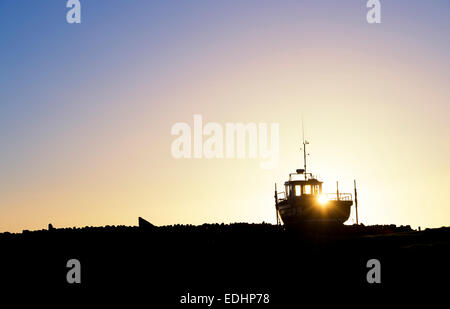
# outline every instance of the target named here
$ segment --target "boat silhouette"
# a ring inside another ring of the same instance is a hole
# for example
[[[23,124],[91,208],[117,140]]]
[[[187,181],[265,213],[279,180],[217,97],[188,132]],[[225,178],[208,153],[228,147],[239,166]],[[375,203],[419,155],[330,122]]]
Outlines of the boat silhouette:
[[[303,145],[304,169],[297,169],[295,173],[289,173],[289,180],[284,183],[285,191],[279,193],[275,182],[275,203],[277,224],[283,224],[289,227],[301,227],[319,224],[334,224],[341,225],[349,219],[350,214],[353,203],[353,198],[351,193],[340,193],[338,182],[337,185],[336,193],[322,193],[322,186],[323,182],[319,180],[312,173],[308,173],[306,169],[306,146],[310,143],[303,138]],[[355,192],[356,220],[358,225],[357,211],[356,188],[356,180],[355,183]]]

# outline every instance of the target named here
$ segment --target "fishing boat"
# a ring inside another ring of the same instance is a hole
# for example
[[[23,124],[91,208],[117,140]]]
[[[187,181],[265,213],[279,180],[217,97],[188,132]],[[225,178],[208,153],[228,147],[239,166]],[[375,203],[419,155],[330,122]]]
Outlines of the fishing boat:
[[[336,193],[322,193],[322,186],[323,182],[319,180],[311,173],[307,172],[306,165],[306,147],[309,143],[303,137],[303,147],[304,169],[297,169],[295,173],[289,173],[289,180],[284,183],[285,191],[281,192],[277,192],[277,186],[275,183],[275,201],[277,224],[283,223],[287,227],[302,227],[310,225],[333,224],[341,225],[349,219],[353,202],[352,193],[339,193],[339,185],[337,181]],[[356,180],[355,183],[355,192],[356,218],[357,217]]]

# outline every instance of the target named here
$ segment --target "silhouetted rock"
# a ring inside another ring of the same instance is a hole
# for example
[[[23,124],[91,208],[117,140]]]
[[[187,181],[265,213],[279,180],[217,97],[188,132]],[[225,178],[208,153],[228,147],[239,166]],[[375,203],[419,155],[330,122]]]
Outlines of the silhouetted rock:
[[[155,226],[146,220],[141,217],[140,218],[139,216],[138,221],[139,228],[148,230],[152,230],[156,227]]]
[[[50,231],[54,230],[54,228],[52,224],[50,224],[52,223],[48,224],[48,230]]]

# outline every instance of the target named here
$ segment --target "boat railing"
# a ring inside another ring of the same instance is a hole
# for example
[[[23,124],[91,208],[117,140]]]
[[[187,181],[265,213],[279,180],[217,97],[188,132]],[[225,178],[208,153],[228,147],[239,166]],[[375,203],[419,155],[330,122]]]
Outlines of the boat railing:
[[[289,176],[289,181],[300,180],[308,180],[315,179],[320,181],[321,179],[318,175],[314,175],[311,173],[290,173]],[[305,177],[306,175],[306,179]]]
[[[282,192],[277,192],[277,200],[280,201],[285,200],[287,199],[286,194],[284,191]]]
[[[351,201],[352,199],[352,194],[350,193],[338,193],[340,194],[334,193],[327,193],[327,196],[328,200],[334,200]]]

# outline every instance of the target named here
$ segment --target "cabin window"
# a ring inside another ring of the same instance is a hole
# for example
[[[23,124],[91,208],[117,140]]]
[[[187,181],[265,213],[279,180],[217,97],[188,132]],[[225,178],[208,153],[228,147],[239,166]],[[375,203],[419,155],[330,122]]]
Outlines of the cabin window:
[[[315,185],[314,188],[314,195],[319,195],[320,194],[319,189],[319,185]]]
[[[303,192],[305,194],[311,194],[311,185],[306,185],[302,188],[304,189]]]
[[[296,196],[300,196],[301,194],[301,187],[300,185],[296,185],[295,188],[295,194]]]

